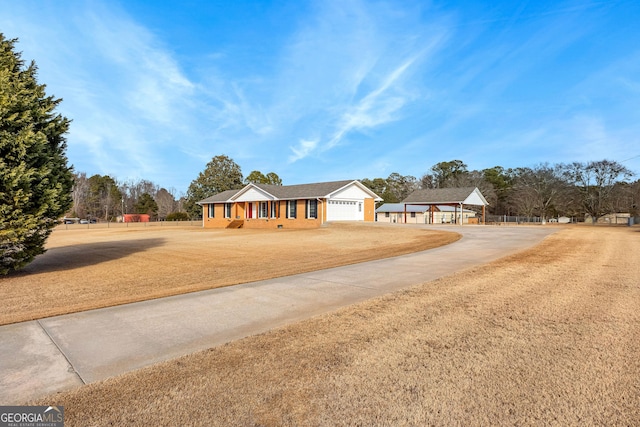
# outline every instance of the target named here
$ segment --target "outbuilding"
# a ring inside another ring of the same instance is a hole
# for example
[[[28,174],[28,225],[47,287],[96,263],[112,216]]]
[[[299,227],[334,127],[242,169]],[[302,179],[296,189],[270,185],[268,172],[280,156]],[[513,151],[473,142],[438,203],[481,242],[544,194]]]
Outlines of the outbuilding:
[[[409,213],[408,208],[418,206],[429,207],[429,223],[436,223],[436,206],[448,206],[452,211],[453,223],[460,224],[465,223],[465,206],[476,206],[481,207],[481,223],[485,224],[487,201],[480,191],[477,187],[466,187],[462,188],[422,189],[414,191],[401,202],[403,206],[403,219],[406,224]]]
[[[376,221],[383,223],[433,224],[455,223],[456,213],[456,208],[448,205],[410,205],[406,206],[402,203],[387,203],[380,206],[376,209]],[[479,220],[476,212],[470,209],[462,209],[463,223],[478,223]],[[405,211],[407,215],[405,219]]]

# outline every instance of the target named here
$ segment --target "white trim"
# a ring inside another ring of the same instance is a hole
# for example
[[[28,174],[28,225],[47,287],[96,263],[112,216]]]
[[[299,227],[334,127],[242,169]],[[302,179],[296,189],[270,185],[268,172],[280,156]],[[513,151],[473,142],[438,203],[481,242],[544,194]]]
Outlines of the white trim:
[[[229,199],[235,202],[250,202],[272,200],[278,199],[273,195],[251,183],[246,186],[235,194]],[[254,197],[256,196],[242,197],[249,194],[256,194],[252,192],[258,192],[258,198]]]
[[[372,198],[376,201],[382,201],[383,199],[381,198],[371,190],[363,184],[356,179],[340,188],[335,190],[324,197],[327,199],[331,199],[332,195],[333,195],[342,191],[350,186],[355,185],[360,189],[366,193]]]

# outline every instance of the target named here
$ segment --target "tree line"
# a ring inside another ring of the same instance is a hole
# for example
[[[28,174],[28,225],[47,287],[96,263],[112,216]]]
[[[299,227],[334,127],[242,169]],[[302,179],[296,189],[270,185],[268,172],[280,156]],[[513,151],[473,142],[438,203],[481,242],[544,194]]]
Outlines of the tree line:
[[[562,216],[585,218],[586,214],[595,220],[608,213],[621,212],[639,216],[640,180],[627,182],[634,174],[620,163],[607,160],[561,164],[544,163],[531,167],[505,168],[498,166],[481,170],[470,170],[461,159],[436,163],[419,178],[394,172],[385,178],[364,178],[359,180],[383,199],[383,203],[398,203],[418,189],[466,187],[478,187],[489,203],[487,214],[548,218]],[[153,220],[193,219],[201,217],[202,211],[197,202],[223,191],[241,188],[249,182],[276,185],[283,185],[280,177],[272,171],[267,174],[254,170],[245,179],[239,165],[226,155],[214,157],[190,185],[185,195],[177,194],[175,190],[162,188],[147,180],[119,182],[114,177],[95,175],[88,178],[85,173],[75,174],[72,193],[73,207],[69,215],[74,217],[112,220],[123,213],[148,213]]]
[[[120,182],[115,178],[108,175],[95,175],[88,177],[84,172],[74,173],[74,183],[72,191],[73,206],[66,216],[71,217],[111,221],[124,214],[149,214],[153,220],[189,219],[184,215],[175,215],[183,211],[184,196],[177,194],[176,189],[167,189],[160,187],[152,182],[144,179]]]
[[[495,215],[512,215],[547,218],[561,216],[584,218],[588,214],[594,221],[605,214],[619,212],[629,213],[635,216],[639,216],[640,188],[640,180],[628,182],[635,174],[619,162],[607,160],[551,164],[544,163],[531,167],[505,168],[498,166],[481,170],[470,170],[462,160],[453,160],[435,164],[420,178],[393,173],[386,178],[362,179],[362,183],[382,197],[385,203],[399,202],[416,189],[464,187],[477,187],[489,202],[488,213]]]
[[[608,213],[623,212],[639,216],[640,180],[628,182],[635,175],[619,162],[607,160],[551,164],[545,163],[530,167],[506,168],[498,166],[481,170],[470,170],[461,159],[436,163],[419,178],[394,172],[385,178],[364,178],[359,180],[383,199],[383,203],[396,203],[402,201],[412,192],[418,189],[464,187],[478,187],[489,203],[487,214],[549,218],[560,216],[584,218],[587,214],[594,220]],[[282,180],[273,171],[265,175],[258,171],[252,171],[244,180],[240,166],[227,156],[221,155],[213,158],[189,187],[185,199],[185,208],[191,217],[198,217],[203,213],[196,202],[225,190],[240,189],[249,182],[282,185]]]
[[[240,166],[227,156],[221,155],[215,157],[208,163],[207,167],[190,185],[186,195],[179,193],[173,188],[167,189],[145,179],[121,181],[109,175],[94,175],[89,177],[83,172],[73,174],[74,182],[71,194],[73,204],[66,217],[93,219],[101,221],[113,221],[124,214],[148,214],[153,221],[187,220],[201,217],[201,208],[197,202],[210,196],[229,189],[239,189],[250,182],[277,185],[282,185],[282,180],[273,171],[266,174],[255,170],[245,178],[242,174]]]

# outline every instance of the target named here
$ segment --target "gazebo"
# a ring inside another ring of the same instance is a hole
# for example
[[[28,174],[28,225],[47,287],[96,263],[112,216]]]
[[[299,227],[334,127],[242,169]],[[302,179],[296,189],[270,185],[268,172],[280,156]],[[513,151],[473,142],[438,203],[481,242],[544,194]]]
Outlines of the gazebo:
[[[476,206],[482,206],[482,224],[485,224],[486,210],[486,206],[488,206],[488,202],[477,187],[467,187],[463,188],[420,189],[415,191],[408,196],[401,202],[404,206],[404,219],[406,224],[407,206],[431,206],[440,205],[453,206],[455,210],[456,223],[463,224],[461,216],[465,205]],[[431,221],[433,224],[433,208],[431,208]]]

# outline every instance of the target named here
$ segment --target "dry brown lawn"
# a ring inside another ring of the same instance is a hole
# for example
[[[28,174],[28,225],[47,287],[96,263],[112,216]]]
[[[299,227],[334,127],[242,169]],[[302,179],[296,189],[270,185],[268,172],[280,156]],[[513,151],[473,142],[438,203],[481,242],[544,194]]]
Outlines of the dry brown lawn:
[[[502,260],[269,332],[39,400],[33,403],[65,405],[67,426],[114,425],[218,425],[276,426],[357,425],[365,426],[428,425],[640,425],[640,270],[636,259],[640,249],[640,229],[627,228],[575,227],[553,234],[536,247]]]
[[[40,256],[22,272],[0,279],[0,294],[2,302],[0,325],[208,289],[322,269],[425,250],[453,242],[461,237],[457,233],[375,226],[362,224],[338,224],[318,229],[306,230],[207,230],[197,227],[76,228],[67,230],[64,226],[53,232],[47,243],[48,252]]]

